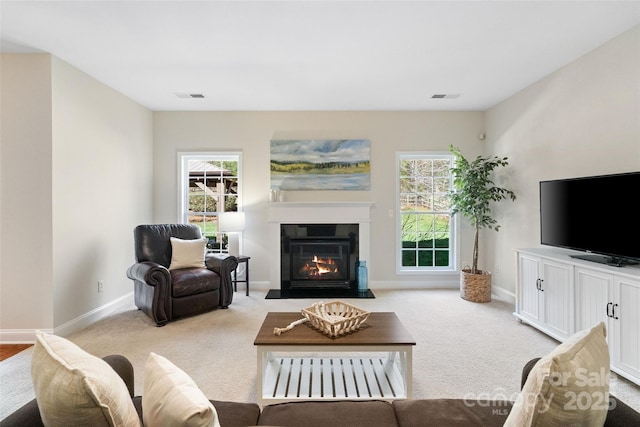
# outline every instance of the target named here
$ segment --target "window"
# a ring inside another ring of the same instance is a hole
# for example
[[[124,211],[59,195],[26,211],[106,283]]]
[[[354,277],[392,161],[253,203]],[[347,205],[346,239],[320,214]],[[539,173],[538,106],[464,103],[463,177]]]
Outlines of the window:
[[[452,184],[450,169],[454,158],[451,154],[428,153],[398,153],[397,158],[397,187],[398,191],[397,206],[399,211],[396,236],[399,241],[398,265],[400,272],[446,270],[454,270],[454,231],[448,194]]]
[[[218,217],[220,213],[241,211],[241,153],[179,153],[180,190],[180,208],[180,222],[199,225],[203,234],[209,241],[207,246],[209,251],[221,253],[228,252],[228,235],[218,231]]]

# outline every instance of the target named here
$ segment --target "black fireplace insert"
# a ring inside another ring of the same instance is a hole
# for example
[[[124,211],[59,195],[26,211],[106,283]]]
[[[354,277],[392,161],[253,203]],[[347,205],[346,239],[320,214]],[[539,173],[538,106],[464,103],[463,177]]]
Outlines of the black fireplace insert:
[[[351,239],[338,237],[293,237],[289,239],[290,271],[290,288],[313,286],[349,288],[349,277],[350,265],[349,260]]]
[[[316,293],[326,295],[328,292],[336,296],[349,296],[357,293],[356,270],[358,259],[359,247],[358,224],[281,224],[281,292],[285,295],[290,296],[301,295],[308,296]]]

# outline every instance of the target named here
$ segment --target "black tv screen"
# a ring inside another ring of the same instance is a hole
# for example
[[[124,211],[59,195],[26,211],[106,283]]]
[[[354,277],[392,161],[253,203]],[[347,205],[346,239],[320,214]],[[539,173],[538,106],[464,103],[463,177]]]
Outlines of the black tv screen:
[[[640,201],[640,172],[544,181],[540,181],[540,220],[541,244],[571,249],[591,253],[584,255],[580,254],[573,257],[619,266],[640,262],[640,212],[637,206]]]

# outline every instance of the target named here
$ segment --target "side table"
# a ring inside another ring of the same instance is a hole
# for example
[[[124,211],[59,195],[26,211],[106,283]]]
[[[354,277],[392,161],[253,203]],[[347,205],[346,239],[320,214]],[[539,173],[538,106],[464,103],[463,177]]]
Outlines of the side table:
[[[237,272],[238,268],[234,270],[234,276],[233,280],[234,286],[234,291],[237,291],[237,282],[246,283],[246,296],[249,296],[249,263],[250,257],[248,256],[240,255],[236,258],[238,258],[238,267],[242,263],[246,263],[245,272],[245,280],[237,280]]]

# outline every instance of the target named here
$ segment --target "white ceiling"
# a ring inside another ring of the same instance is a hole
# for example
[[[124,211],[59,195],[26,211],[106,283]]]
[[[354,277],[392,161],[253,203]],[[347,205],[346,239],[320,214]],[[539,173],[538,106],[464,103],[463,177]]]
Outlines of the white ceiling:
[[[640,1],[323,1],[319,0],[277,1],[0,1],[1,52],[49,52],[154,111],[165,110],[225,110],[248,111],[335,110],[485,110],[636,25],[640,25]],[[205,95],[204,99],[178,98],[176,93]],[[431,99],[434,94],[455,95],[445,99]]]

